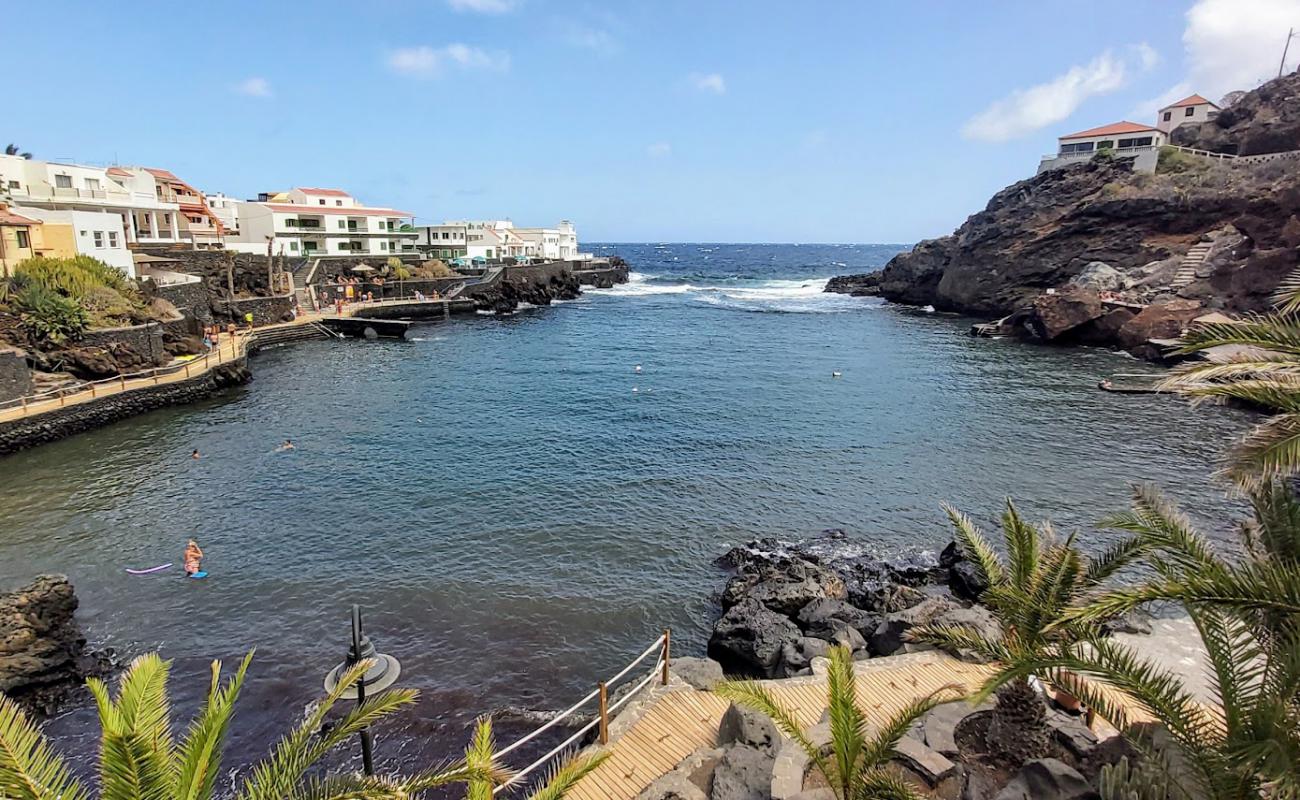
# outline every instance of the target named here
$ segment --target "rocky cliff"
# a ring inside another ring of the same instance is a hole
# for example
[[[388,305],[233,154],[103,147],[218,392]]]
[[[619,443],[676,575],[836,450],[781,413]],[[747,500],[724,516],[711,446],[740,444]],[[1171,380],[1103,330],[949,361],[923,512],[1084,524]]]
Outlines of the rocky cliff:
[[[1142,348],[1148,339],[1176,335],[1188,321],[1213,309],[1236,313],[1265,310],[1280,279],[1300,266],[1300,160],[1216,160],[1168,149],[1154,174],[1134,174],[1129,162],[1100,156],[1084,164],[1048,171],[1007,187],[949,236],[921,242],[911,251],[894,257],[879,274],[845,277],[827,286],[829,291],[879,295],[891,301],[983,316],[1021,315],[1019,330],[1035,337]],[[1300,148],[1300,77],[1293,74],[1247,94],[1215,120],[1179,135],[1200,148],[1249,153]],[[1138,306],[1146,306],[1148,319],[1133,326],[1133,310],[1105,319],[1116,309],[1100,304],[1100,292],[1118,292]],[[1039,300],[1060,293],[1074,295],[1077,302]]]
[[[102,665],[86,654],[85,640],[73,618],[78,604],[72,585],[62,575],[41,575],[28,585],[8,593],[0,593],[0,691],[34,708],[47,709],[56,703],[59,696],[80,683],[86,675],[98,670]]]

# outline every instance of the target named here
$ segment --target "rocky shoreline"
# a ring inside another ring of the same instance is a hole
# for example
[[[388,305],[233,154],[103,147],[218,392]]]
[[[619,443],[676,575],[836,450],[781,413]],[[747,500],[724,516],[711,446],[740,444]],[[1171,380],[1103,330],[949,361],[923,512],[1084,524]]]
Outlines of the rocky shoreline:
[[[825,290],[994,319],[986,332],[1057,344],[1107,346],[1157,361],[1168,355],[1160,341],[1178,337],[1190,323],[1213,312],[1236,316],[1269,310],[1276,286],[1300,264],[1300,73],[1274,80],[1249,93],[1211,122],[1180,127],[1177,144],[1241,157],[1214,160],[1166,147],[1154,174],[1134,173],[1131,160],[1100,157],[1068,167],[1051,169],[1002,189],[949,236],[923,241],[893,259],[879,272],[836,277]]]

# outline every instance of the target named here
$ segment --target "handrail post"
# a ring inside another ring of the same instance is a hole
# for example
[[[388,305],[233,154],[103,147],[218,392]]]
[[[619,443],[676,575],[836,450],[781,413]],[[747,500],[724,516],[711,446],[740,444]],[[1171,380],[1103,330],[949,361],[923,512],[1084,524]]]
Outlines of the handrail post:
[[[606,682],[599,682],[599,740],[602,745],[608,744],[608,721],[607,704],[608,696]]]
[[[671,642],[671,630],[667,627],[664,631],[663,640],[662,659],[663,663],[662,668],[662,684],[667,685],[669,681],[669,673]]]

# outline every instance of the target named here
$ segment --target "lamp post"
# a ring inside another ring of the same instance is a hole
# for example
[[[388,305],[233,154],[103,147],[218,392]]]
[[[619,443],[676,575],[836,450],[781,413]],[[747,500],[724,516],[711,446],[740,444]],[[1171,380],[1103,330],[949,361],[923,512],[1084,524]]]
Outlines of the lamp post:
[[[351,607],[351,643],[345,660],[328,673],[324,681],[325,691],[332,692],[337,688],[339,680],[346,671],[359,662],[368,659],[373,662],[357,682],[342,693],[341,697],[357,700],[358,706],[364,704],[367,694],[380,692],[392,686],[400,675],[401,667],[397,659],[389,655],[377,652],[371,640],[363,634],[360,607],[354,603]],[[366,775],[374,775],[371,735],[367,727],[360,731],[364,771]]]

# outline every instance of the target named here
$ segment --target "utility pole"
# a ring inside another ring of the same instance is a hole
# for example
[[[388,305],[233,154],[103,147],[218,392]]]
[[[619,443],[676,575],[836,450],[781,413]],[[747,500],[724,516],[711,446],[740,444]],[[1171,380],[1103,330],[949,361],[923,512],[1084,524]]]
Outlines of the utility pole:
[[[1287,39],[1285,44],[1279,69],[1278,78],[1282,77],[1284,70],[1290,42],[1296,35],[1294,27],[1289,30]]]

